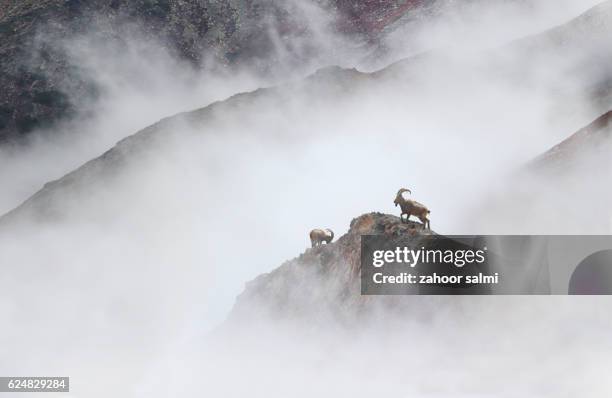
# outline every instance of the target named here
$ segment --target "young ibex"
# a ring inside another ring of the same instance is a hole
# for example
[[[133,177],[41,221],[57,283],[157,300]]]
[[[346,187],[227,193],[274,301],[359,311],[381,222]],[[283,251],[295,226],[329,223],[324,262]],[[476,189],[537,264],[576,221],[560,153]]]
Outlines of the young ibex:
[[[405,192],[412,192],[408,189],[403,188],[398,191],[394,203],[396,207],[399,205],[402,211],[400,217],[404,223],[403,215],[406,214],[406,222],[408,221],[411,215],[413,215],[420,219],[423,224],[425,228],[430,229],[430,222],[428,218],[430,212],[427,207],[413,200],[406,199],[401,195]]]
[[[333,240],[334,234],[332,230],[328,229],[322,230],[324,229],[315,229],[310,232],[310,238],[312,247],[319,246],[324,242],[328,244]]]

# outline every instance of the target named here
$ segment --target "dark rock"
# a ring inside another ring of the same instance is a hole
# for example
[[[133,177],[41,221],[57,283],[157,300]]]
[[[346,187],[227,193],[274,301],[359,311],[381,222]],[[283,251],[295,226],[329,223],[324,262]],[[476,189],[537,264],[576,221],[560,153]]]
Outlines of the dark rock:
[[[204,1],[150,0],[96,0],[92,1],[74,0],[8,0],[3,2],[0,11],[0,126],[0,141],[14,141],[35,129],[49,126],[58,121],[67,119],[84,110],[76,105],[95,100],[99,90],[92,81],[71,64],[64,50],[56,43],[93,31],[100,43],[119,46],[134,26],[147,37],[163,44],[166,50],[200,68],[206,56],[226,66],[252,64],[263,73],[274,65],[275,42],[270,32],[277,32],[284,42],[290,43],[292,37],[308,37],[309,31],[291,4],[281,1],[259,0]],[[316,3],[334,10],[340,15],[338,29],[346,33],[375,31],[410,9],[410,2],[395,0],[369,2],[363,8],[357,0],[321,0]],[[296,63],[317,49],[295,49],[288,43],[286,51],[295,55]]]
[[[372,315],[372,311],[382,305],[391,310],[399,310],[417,302],[423,302],[422,297],[411,301],[408,297],[376,296],[362,296],[360,292],[361,235],[383,235],[397,242],[418,241],[434,233],[423,228],[422,224],[413,222],[404,223],[396,216],[380,213],[368,213],[351,220],[349,231],[333,243],[310,248],[294,259],[286,262],[276,269],[247,283],[244,292],[239,296],[230,316],[229,322],[248,319],[260,320],[267,318],[290,321],[298,319],[315,320],[330,320],[341,323],[354,322],[362,317]]]

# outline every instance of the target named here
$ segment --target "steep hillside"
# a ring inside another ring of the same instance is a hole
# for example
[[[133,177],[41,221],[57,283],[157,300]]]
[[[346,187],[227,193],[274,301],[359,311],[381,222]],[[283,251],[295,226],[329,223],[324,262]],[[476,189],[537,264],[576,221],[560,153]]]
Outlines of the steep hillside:
[[[612,110],[598,118],[590,124],[575,133],[534,160],[530,166],[535,169],[540,170],[548,170],[559,171],[566,170],[577,163],[582,162],[591,158],[601,158],[608,161],[607,166],[612,169],[612,160],[609,158],[612,145],[611,133],[612,129]],[[601,165],[606,167],[606,162]]]
[[[159,145],[159,141],[189,138],[191,128],[205,132],[204,137],[210,137],[212,126],[219,121],[245,120],[251,116],[256,116],[258,107],[273,107],[281,112],[291,112],[291,103],[287,100],[293,96],[310,96],[314,98],[324,98],[332,102],[337,99],[350,97],[351,93],[355,93],[372,82],[370,75],[361,73],[355,70],[347,70],[336,67],[330,67],[319,71],[304,81],[271,88],[259,89],[253,92],[236,95],[226,100],[214,103],[204,108],[166,118],[120,141],[112,148],[99,157],[92,160],[58,180],[49,182],[39,191],[17,208],[0,218],[0,225],[10,220],[19,220],[19,214],[45,220],[68,217],[63,199],[76,192],[86,193],[91,188],[96,189],[107,181],[113,181],[121,177],[123,167],[130,167],[136,159]]]
[[[160,0],[144,1],[105,0],[87,1],[63,0],[28,1],[3,0],[0,4],[0,58],[4,59],[0,66],[0,142],[15,139],[33,130],[70,117],[85,110],[76,105],[100,95],[98,86],[75,65],[71,61],[62,47],[62,41],[85,34],[93,35],[97,43],[122,49],[125,38],[136,32],[147,40],[161,43],[167,51],[199,67],[207,57],[229,66],[255,65],[257,69],[264,71],[274,66],[277,47],[283,45],[283,52],[292,56],[297,64],[318,51],[309,40],[311,33],[308,19],[296,3],[269,0],[193,1]],[[416,6],[413,1],[389,0],[363,3],[358,1],[317,0],[312,5],[329,9],[331,23],[343,34],[373,34]]]

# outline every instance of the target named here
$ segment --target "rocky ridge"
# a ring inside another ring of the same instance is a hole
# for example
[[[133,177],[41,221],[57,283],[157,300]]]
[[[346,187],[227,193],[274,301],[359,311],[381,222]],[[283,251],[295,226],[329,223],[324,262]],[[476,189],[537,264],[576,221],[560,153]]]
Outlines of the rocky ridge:
[[[379,235],[392,239],[399,244],[415,247],[421,244],[424,238],[436,233],[423,229],[422,224],[414,222],[403,223],[397,216],[374,212],[362,215],[352,220],[348,231],[332,243],[307,249],[304,253],[268,273],[259,276],[246,284],[245,290],[238,298],[229,318],[230,323],[236,320],[272,318],[282,320],[308,319],[313,320],[330,320],[344,322],[353,322],[361,316],[369,316],[381,305],[399,310],[412,303],[406,297],[390,296],[364,296],[360,294],[361,235]]]
[[[601,116],[587,126],[581,129],[534,160],[530,166],[536,169],[545,169],[552,170],[567,169],[577,162],[594,153],[599,153],[605,157],[609,157],[609,151],[611,142],[612,120],[612,110]]]

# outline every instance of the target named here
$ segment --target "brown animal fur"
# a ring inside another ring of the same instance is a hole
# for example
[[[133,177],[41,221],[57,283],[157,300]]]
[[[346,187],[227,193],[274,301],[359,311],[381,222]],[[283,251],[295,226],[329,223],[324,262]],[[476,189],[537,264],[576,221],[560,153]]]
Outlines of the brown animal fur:
[[[406,220],[407,223],[411,215],[416,216],[423,224],[426,229],[431,229],[430,224],[430,220],[427,218],[430,213],[427,207],[415,201],[404,198],[402,195],[405,191],[410,193],[412,192],[408,189],[403,188],[398,191],[394,203],[396,207],[399,205],[402,211],[400,217],[404,223],[403,215],[407,215]]]
[[[327,244],[331,243],[334,237],[334,232],[329,229],[313,229],[309,234],[311,242],[312,248],[320,245],[324,242]]]

